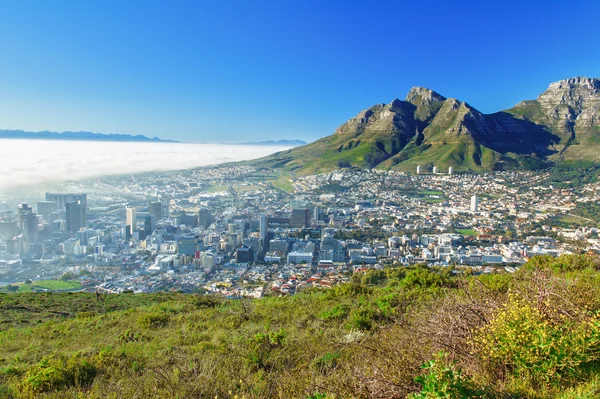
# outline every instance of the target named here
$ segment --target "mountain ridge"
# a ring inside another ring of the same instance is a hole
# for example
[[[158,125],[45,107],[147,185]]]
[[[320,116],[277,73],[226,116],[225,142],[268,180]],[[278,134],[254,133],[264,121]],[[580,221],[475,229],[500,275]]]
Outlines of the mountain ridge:
[[[169,139],[161,139],[157,137],[151,138],[143,135],[113,134],[96,133],[85,131],[80,131],[76,132],[68,131],[61,132],[45,131],[33,132],[21,130],[14,130],[6,129],[0,131],[0,139],[27,139],[50,140],[65,140],[88,141],[104,141],[127,142],[151,142],[174,143],[178,143],[178,141]]]
[[[302,174],[325,172],[344,167],[375,168],[407,171],[416,169],[419,164],[424,169],[453,167],[455,171],[477,171],[527,169],[543,167],[561,160],[589,160],[600,163],[600,80],[594,78],[576,77],[551,83],[546,91],[540,94],[537,99],[523,101],[509,109],[485,115],[466,102],[451,97],[447,98],[430,89],[417,86],[411,88],[404,100],[395,99],[386,104],[377,104],[362,111],[338,127],[333,134],[308,145],[277,153],[255,161],[256,166],[283,168]]]

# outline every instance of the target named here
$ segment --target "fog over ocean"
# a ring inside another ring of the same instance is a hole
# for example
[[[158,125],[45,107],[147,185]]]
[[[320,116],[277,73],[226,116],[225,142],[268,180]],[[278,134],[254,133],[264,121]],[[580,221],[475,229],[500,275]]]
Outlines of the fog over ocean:
[[[138,173],[142,172],[176,170],[258,158],[288,148],[286,147],[209,144],[116,142],[32,140],[20,140],[0,139],[0,189],[28,186],[43,183],[50,183],[109,175]]]

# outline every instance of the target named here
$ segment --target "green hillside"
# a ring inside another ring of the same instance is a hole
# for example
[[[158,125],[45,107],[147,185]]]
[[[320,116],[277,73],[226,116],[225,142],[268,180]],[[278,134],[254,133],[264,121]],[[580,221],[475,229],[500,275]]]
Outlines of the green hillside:
[[[450,166],[456,171],[470,171],[536,169],[563,160],[590,160],[600,163],[600,79],[573,78],[553,83],[537,100],[525,101],[506,111],[485,115],[464,102],[442,96],[429,89],[418,87],[412,88],[404,101],[396,99],[388,104],[379,104],[365,110],[339,127],[333,134],[308,145],[288,150],[251,162],[260,167],[281,168],[300,174],[310,174],[330,171],[337,168],[357,167],[413,171],[419,165],[427,172],[435,165],[444,172]]]
[[[395,268],[355,275],[352,283],[325,290],[311,290],[289,297],[269,297],[257,300],[226,300],[205,296],[167,293],[143,295],[125,294],[107,296],[103,302],[86,293],[0,293],[0,398],[428,398],[596,398],[600,393],[600,263],[596,257],[567,256],[556,259],[537,257],[512,275],[501,270],[497,274],[456,277],[451,269]]]

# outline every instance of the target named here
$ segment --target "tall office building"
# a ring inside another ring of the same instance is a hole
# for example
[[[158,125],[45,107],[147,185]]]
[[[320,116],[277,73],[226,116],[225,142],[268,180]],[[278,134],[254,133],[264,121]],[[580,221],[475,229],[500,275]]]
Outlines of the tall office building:
[[[162,203],[157,201],[151,201],[149,204],[149,213],[154,216],[156,222],[162,219]]]
[[[83,214],[82,219],[84,227],[87,220],[87,193],[46,193],[45,198],[47,202],[54,202],[56,206],[55,210],[62,211],[66,211],[66,207],[67,203],[80,203],[82,206],[82,210]]]
[[[45,221],[50,222],[51,217],[50,216],[55,210],[56,212],[56,203],[51,201],[38,201],[36,204],[36,210],[37,214],[42,216],[42,217]]]
[[[214,221],[214,218],[209,209],[205,208],[201,208],[198,213],[198,222],[199,226],[206,228],[210,226]]]
[[[131,227],[130,228],[130,234],[133,234],[137,227],[137,223],[136,208],[134,207],[128,207],[130,206],[126,207],[126,224]]]
[[[320,210],[319,206],[315,206],[314,209],[313,216],[313,220],[316,222],[320,220]]]
[[[80,229],[82,230],[77,231],[76,236],[81,246],[87,246],[88,244],[89,239],[90,231],[85,229]]]
[[[471,198],[470,209],[473,212],[478,212],[479,204],[479,198],[475,195],[474,194]]]
[[[0,220],[0,240],[8,240],[17,236],[18,234],[18,225],[16,221],[14,221]]]
[[[293,209],[290,218],[290,227],[304,227],[309,226],[309,210],[306,208],[302,208],[298,209]]]
[[[145,236],[149,236],[155,231],[156,227],[155,216],[152,214],[145,216],[144,221],[144,226]]]
[[[259,233],[262,240],[262,243],[264,247],[266,245],[267,231],[267,216],[261,214],[260,218]]]
[[[32,212],[27,212],[23,217],[23,226],[22,230],[24,239],[29,243],[37,242],[38,236],[38,226],[37,215]]]
[[[33,212],[32,207],[29,206],[25,203],[22,204],[17,207],[17,221],[19,229],[23,232],[25,228],[24,225],[25,214]]]
[[[56,204],[56,210],[62,210],[66,208],[66,204],[72,202],[79,202],[87,208],[87,193],[46,193],[45,196],[46,201],[53,202]]]
[[[66,230],[69,232],[78,232],[81,228],[86,226],[86,216],[85,205],[78,201],[76,202],[68,202],[65,204],[66,212]]]

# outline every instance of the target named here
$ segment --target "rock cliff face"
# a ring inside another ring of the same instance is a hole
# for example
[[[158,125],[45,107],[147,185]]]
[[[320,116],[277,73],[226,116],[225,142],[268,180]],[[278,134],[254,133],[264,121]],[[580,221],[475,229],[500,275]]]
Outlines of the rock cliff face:
[[[453,98],[446,98],[428,88],[412,87],[404,101],[396,99],[387,104],[378,104],[363,111],[342,125],[331,135],[308,145],[285,151],[257,161],[258,166],[283,167],[302,173],[324,172],[340,167],[374,167],[402,170],[413,170],[418,165],[429,168],[436,164],[439,169],[452,166],[456,170],[489,170],[539,167],[559,159],[589,159],[600,162],[600,79],[578,77],[553,83],[535,100],[524,101],[509,110],[487,115],[483,114],[468,104]]]
[[[533,122],[558,136],[560,140],[556,147],[560,149],[560,157],[568,159],[590,159],[595,161],[600,160],[600,155],[598,151],[600,143],[600,80],[594,78],[576,77],[551,83],[546,91],[535,100],[522,102],[508,111],[516,117]]]

